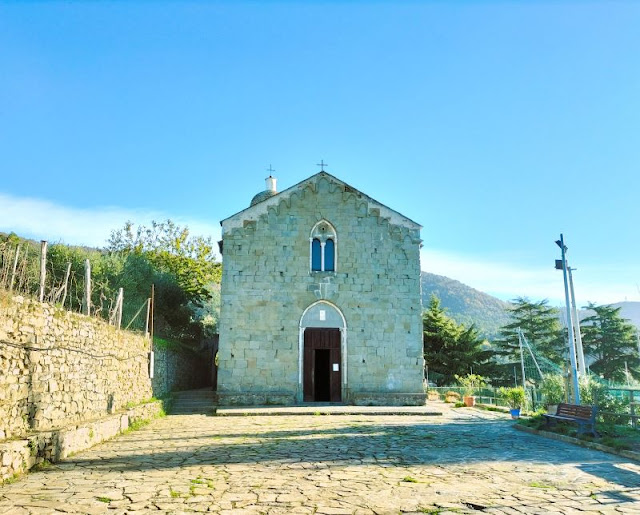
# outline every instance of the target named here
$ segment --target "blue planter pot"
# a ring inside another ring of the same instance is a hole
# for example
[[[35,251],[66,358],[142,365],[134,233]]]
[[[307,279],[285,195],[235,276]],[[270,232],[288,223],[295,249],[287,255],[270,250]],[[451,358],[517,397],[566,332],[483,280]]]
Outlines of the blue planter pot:
[[[515,408],[517,409],[510,409],[510,412],[512,419],[518,419],[520,415],[520,408]]]

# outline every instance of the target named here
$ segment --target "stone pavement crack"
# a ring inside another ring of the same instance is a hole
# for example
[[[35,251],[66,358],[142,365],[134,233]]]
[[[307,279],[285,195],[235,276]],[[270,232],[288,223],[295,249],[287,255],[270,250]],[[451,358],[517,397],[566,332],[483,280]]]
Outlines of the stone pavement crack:
[[[45,471],[29,474],[16,482],[0,487],[0,513],[123,513],[131,511],[254,513],[374,514],[435,512],[464,513],[513,513],[638,512],[640,504],[639,465],[623,458],[516,431],[505,417],[472,409],[452,410],[442,404],[443,417],[384,415],[342,415],[338,417],[296,416],[209,417],[198,415],[160,418],[139,431],[122,436],[81,453]]]

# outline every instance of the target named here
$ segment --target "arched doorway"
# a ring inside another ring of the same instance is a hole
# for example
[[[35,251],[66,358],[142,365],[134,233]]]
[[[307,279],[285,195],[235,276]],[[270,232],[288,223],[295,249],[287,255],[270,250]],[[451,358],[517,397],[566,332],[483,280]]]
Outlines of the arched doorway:
[[[339,309],[335,305],[323,300],[310,305],[303,313],[300,322],[299,351],[299,388],[301,401],[308,402],[342,402],[347,379],[346,360],[346,340],[347,330],[345,318]]]

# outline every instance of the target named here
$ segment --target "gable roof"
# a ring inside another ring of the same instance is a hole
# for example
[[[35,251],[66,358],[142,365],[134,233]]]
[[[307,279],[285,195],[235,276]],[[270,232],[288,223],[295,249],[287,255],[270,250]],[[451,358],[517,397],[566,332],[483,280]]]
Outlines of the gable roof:
[[[223,227],[223,233],[225,228],[233,228],[242,225],[245,220],[256,220],[262,215],[267,213],[269,207],[275,207],[283,200],[291,196],[294,192],[301,191],[309,184],[321,178],[325,178],[332,182],[336,183],[343,188],[345,192],[350,192],[360,197],[369,203],[369,208],[377,208],[380,212],[381,217],[389,218],[390,223],[407,227],[411,229],[422,229],[421,225],[378,201],[372,198],[334,176],[324,171],[321,171],[284,190],[257,202],[253,205],[230,216],[220,222]]]

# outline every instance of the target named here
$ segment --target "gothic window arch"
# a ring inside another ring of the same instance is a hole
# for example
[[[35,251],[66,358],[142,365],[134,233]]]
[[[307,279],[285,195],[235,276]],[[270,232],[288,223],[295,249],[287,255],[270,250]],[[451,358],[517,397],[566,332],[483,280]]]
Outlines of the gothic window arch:
[[[325,220],[321,220],[312,228],[310,236],[310,269],[314,272],[335,272],[337,268],[337,234],[335,229],[331,223]]]

